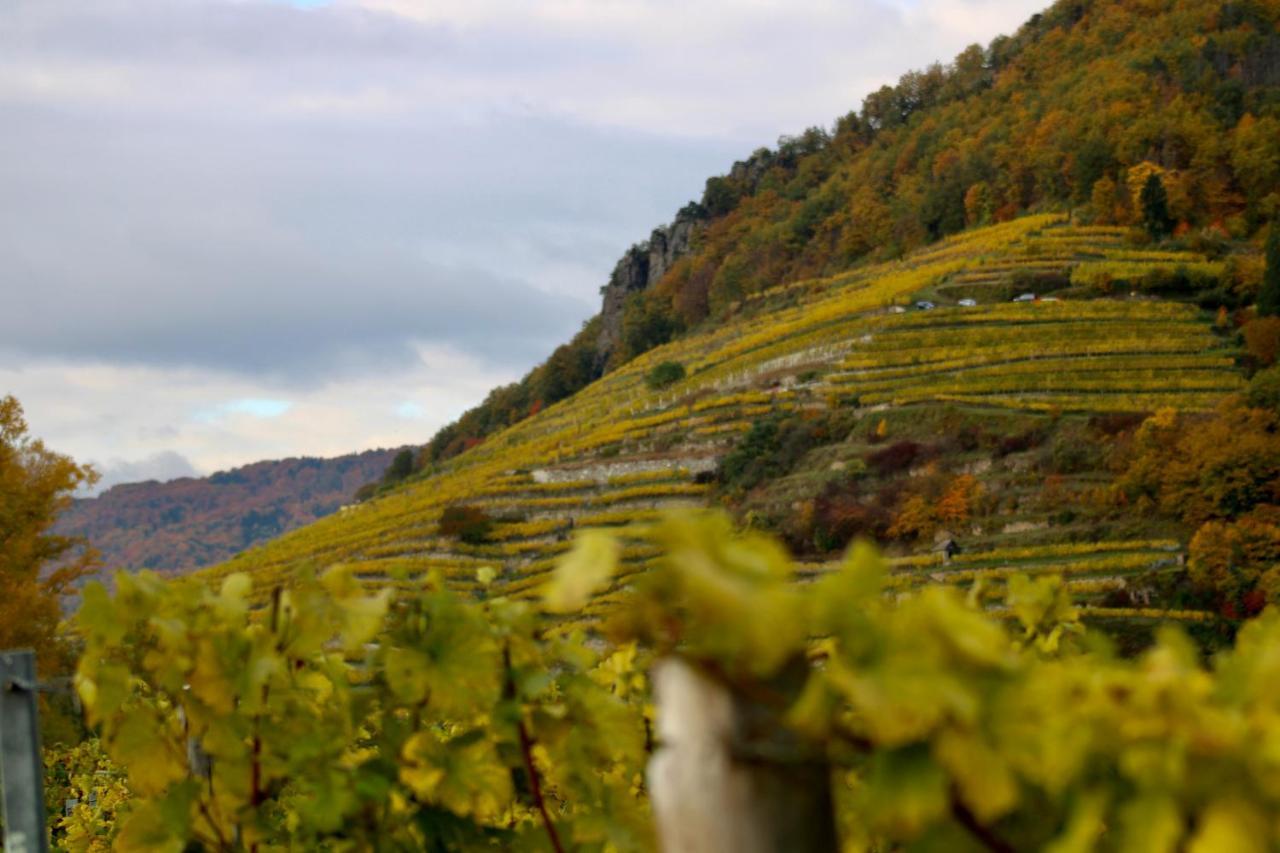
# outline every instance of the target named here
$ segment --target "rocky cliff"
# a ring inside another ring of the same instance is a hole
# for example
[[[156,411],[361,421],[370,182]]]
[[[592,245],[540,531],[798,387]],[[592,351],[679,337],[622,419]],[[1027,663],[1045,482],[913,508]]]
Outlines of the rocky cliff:
[[[601,364],[605,364],[621,340],[623,317],[628,295],[647,289],[657,282],[678,259],[688,253],[694,230],[703,217],[699,205],[686,205],[669,225],[654,229],[647,241],[632,246],[617,263],[607,284],[603,287],[602,323],[598,343],[598,357]]]

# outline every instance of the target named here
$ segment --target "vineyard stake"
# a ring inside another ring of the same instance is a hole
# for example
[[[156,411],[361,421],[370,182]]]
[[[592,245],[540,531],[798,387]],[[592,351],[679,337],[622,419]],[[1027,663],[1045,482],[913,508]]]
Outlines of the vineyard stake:
[[[36,678],[34,653],[29,650],[0,652],[0,785],[3,789],[4,853],[45,853],[48,849],[42,786],[43,768],[38,724],[37,695],[39,688]]]

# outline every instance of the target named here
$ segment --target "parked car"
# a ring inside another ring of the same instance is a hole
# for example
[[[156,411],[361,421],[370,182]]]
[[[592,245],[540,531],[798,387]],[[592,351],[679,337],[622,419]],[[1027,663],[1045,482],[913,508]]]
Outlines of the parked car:
[[[1025,293],[1016,297],[1011,301],[1015,302],[1034,302],[1038,299],[1034,293]]]
[[[958,301],[958,305],[962,307],[975,307],[977,304],[976,300],[969,298],[963,298]]]
[[[933,302],[925,300],[915,302],[915,307],[919,310],[933,310],[936,306]]]

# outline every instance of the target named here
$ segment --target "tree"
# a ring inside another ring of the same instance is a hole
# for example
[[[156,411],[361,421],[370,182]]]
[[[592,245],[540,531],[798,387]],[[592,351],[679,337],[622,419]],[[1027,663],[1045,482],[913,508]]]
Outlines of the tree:
[[[1280,526],[1276,525],[1274,507],[1267,507],[1265,511],[1256,511],[1234,522],[1210,521],[1200,527],[1191,541],[1189,549],[1188,576],[1196,590],[1213,597],[1215,603],[1229,619],[1255,615],[1266,602],[1267,593],[1253,594],[1262,578],[1273,566],[1280,565]]]
[[[77,488],[97,481],[97,475],[90,467],[77,465],[71,458],[48,450],[41,441],[30,437],[21,405],[13,396],[0,397],[0,648],[31,647],[37,651],[39,667],[44,671],[61,671],[68,658],[56,631],[61,615],[61,597],[71,590],[73,583],[95,565],[95,554],[82,540],[50,533],[59,513],[69,505]]]
[[[1257,313],[1261,316],[1280,316],[1280,225],[1273,223],[1271,227],[1265,250],[1266,266],[1262,285],[1257,300]]]
[[[1266,316],[1252,319],[1243,326],[1242,330],[1245,340],[1247,354],[1255,366],[1264,368],[1275,364],[1280,353],[1280,316]]]
[[[1159,411],[1140,426],[1130,450],[1127,470],[1121,475],[1118,486],[1133,506],[1155,506],[1195,527],[1209,520],[1234,520],[1263,504],[1280,504],[1280,422],[1274,412],[1247,407],[1241,398],[1227,398],[1210,418],[1185,416],[1167,409]]]
[[[1075,153],[1072,170],[1073,198],[1077,201],[1083,201],[1091,195],[1095,186],[1115,164],[1112,150],[1105,138],[1096,135],[1088,138]]]
[[[1152,173],[1146,180],[1141,191],[1140,198],[1144,227],[1153,239],[1162,239],[1172,232],[1174,224],[1169,211],[1167,194],[1163,182],[1158,174]]]
[[[415,454],[413,450],[406,448],[398,452],[383,476],[383,484],[392,484],[400,482],[410,476],[414,471],[414,464]]]
[[[1250,407],[1269,410],[1280,416],[1280,366],[1273,366],[1256,374],[1251,380],[1246,391],[1246,399]]]
[[[1113,224],[1116,220],[1116,200],[1118,189],[1116,182],[1110,176],[1104,176],[1093,184],[1090,205],[1092,209],[1095,223],[1106,225]]]

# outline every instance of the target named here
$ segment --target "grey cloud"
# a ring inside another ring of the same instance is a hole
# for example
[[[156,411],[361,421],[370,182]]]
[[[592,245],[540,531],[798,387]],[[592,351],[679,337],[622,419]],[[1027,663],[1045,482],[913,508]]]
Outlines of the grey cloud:
[[[85,490],[81,497],[95,496],[118,484],[142,482],[152,480],[163,482],[184,477],[197,477],[201,475],[188,459],[175,451],[162,451],[140,459],[129,461],[115,458],[104,464],[94,464],[101,476],[97,484],[91,489]]]
[[[366,363],[409,358],[411,339],[447,342],[500,364],[530,364],[570,334],[595,308],[595,289],[626,244],[675,210],[674,199],[660,212],[653,198],[678,199],[679,190],[654,193],[655,182],[695,189],[708,157],[686,157],[700,146],[516,116],[496,116],[475,125],[379,124],[345,127],[329,122],[164,122],[10,109],[13,132],[0,139],[0,236],[3,288],[15,297],[0,319],[0,338],[8,348],[40,356],[79,356],[315,376],[348,365],[358,353]],[[568,278],[547,271],[570,263]]]
[[[943,28],[923,24],[909,32],[903,12],[884,0],[809,4],[659,3],[646,7],[582,6],[583,21],[556,21],[516,2],[463,21],[423,23],[346,0],[308,11],[261,0],[16,0],[0,6],[0,283],[0,342],[5,358],[64,358],[212,368],[292,382],[321,382],[331,375],[412,363],[418,341],[454,346],[491,365],[528,366],[573,332],[596,307],[596,291],[623,250],[701,191],[702,181],[761,143],[850,109],[872,84],[959,48]],[[1013,7],[1040,0],[992,0]]]

